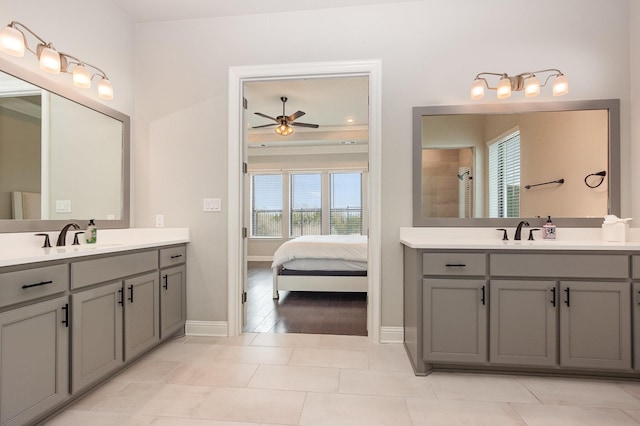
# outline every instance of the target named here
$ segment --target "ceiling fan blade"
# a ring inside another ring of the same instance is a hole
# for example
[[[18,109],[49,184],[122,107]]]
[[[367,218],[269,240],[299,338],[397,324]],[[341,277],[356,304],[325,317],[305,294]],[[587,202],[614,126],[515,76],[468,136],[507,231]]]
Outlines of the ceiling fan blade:
[[[293,114],[287,117],[288,121],[293,121],[306,114],[306,113],[302,111],[298,111]]]
[[[279,123],[271,123],[273,124],[269,124],[256,126],[250,127],[253,129],[263,128],[268,127],[279,125]]]
[[[318,124],[302,123],[294,122],[290,122],[292,123],[288,123],[292,126],[306,127],[311,128],[318,128],[319,126]]]
[[[256,115],[269,119],[274,121],[279,122],[277,119],[267,115],[259,112],[255,112]]]

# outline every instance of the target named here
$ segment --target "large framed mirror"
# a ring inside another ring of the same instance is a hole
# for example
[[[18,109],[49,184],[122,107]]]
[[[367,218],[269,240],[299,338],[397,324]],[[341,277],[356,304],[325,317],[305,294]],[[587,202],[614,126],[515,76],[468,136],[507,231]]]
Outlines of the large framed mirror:
[[[606,214],[620,215],[620,101],[602,100],[419,107],[413,108],[413,226],[490,227],[516,226],[520,220],[527,220],[534,226],[542,225],[548,216],[560,227],[599,227]]]
[[[89,219],[95,219],[98,228],[129,228],[129,175],[130,117],[76,93],[69,87],[57,84],[35,73],[30,72],[0,58],[0,232],[19,232],[60,230],[66,223],[75,222],[83,227]]]

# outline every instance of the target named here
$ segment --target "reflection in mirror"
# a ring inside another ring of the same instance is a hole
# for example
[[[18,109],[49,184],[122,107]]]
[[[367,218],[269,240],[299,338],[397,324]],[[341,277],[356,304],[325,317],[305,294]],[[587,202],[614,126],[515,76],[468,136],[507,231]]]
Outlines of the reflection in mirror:
[[[97,219],[99,228],[129,227],[128,186],[128,147],[129,117],[88,99],[83,98],[6,62],[0,62],[0,66],[11,73],[0,72],[0,232],[13,232],[39,230],[56,230],[69,221],[76,221],[81,224],[89,219]],[[26,82],[27,78],[38,85]]]
[[[536,218],[551,216],[565,226],[598,226],[606,214],[619,214],[619,101],[593,101],[496,105],[429,107],[414,108],[414,226],[509,226],[523,218],[531,218],[537,226]],[[606,175],[597,175],[605,184],[593,186],[587,176],[602,172]]]

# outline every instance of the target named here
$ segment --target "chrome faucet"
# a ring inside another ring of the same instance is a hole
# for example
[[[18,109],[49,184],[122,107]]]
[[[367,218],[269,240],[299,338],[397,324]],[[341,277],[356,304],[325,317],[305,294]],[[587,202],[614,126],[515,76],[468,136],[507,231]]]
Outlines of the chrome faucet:
[[[72,228],[76,229],[76,230],[80,228],[76,223],[69,223],[63,227],[58,236],[57,243],[56,241],[56,246],[65,246],[66,242],[66,236],[69,229]]]
[[[530,226],[530,224],[526,221],[521,221],[517,226],[514,238],[514,240],[521,240],[521,235],[522,227],[525,226]]]

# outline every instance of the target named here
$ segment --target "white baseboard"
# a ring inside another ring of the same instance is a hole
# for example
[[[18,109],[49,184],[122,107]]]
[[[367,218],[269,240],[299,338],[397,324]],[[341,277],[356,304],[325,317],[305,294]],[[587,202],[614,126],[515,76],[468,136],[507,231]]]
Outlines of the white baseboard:
[[[404,343],[404,331],[403,327],[384,327],[384,326],[380,328],[380,343]]]
[[[185,331],[186,336],[203,336],[224,337],[228,337],[228,323],[225,321],[199,321],[191,320],[186,322]]]
[[[267,262],[272,262],[273,260],[273,256],[247,256],[247,261],[249,262],[254,261],[258,262],[259,261]]]

